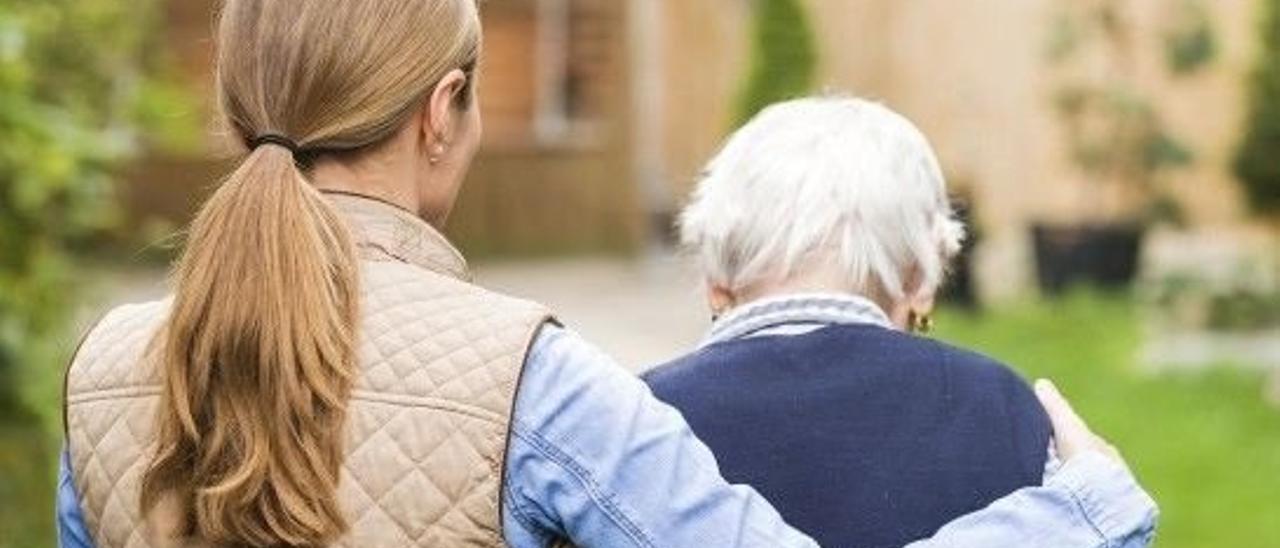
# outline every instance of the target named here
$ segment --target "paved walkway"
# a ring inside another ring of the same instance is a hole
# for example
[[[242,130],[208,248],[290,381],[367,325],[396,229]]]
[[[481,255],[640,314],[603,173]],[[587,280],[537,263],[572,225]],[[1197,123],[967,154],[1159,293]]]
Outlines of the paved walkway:
[[[639,371],[681,355],[696,345],[709,325],[709,317],[696,276],[678,258],[663,257],[651,259],[619,260],[601,259],[482,265],[475,270],[480,285],[541,302],[551,307],[567,326],[577,331],[634,371]]]
[[[709,319],[696,278],[677,258],[662,256],[646,259],[585,259],[505,262],[475,265],[475,275],[480,284],[509,294],[538,301],[550,306],[567,326],[577,331],[633,371],[640,371],[673,358],[692,348],[705,332]],[[98,304],[88,305],[80,316],[86,324],[114,304],[154,299],[164,294],[163,272],[159,270],[107,270],[95,280],[102,282],[106,296]]]

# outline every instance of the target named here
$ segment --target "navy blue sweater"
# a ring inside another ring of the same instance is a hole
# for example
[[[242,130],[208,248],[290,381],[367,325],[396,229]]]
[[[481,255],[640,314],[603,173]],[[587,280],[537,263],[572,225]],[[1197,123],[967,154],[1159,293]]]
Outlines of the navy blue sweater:
[[[680,409],[696,434],[714,451],[724,476],[731,482],[752,485],[777,507],[786,520],[828,547],[896,547],[929,536],[951,520],[981,508],[1019,488],[1041,484],[1051,431],[1048,420],[1026,383],[1005,366],[983,356],[918,337],[870,325],[831,326],[803,335],[747,338],[716,344],[644,375],[657,397]]]

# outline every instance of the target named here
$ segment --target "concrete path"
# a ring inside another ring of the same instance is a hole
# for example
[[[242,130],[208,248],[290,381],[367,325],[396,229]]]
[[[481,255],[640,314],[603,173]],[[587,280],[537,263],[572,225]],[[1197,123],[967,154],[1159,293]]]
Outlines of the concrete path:
[[[709,318],[696,277],[678,260],[668,255],[644,259],[585,259],[506,262],[474,265],[475,276],[481,285],[513,295],[541,302],[552,308],[562,322],[601,348],[629,369],[637,372],[680,355],[694,346],[709,326]],[[102,298],[84,306],[79,316],[84,329],[104,312],[115,305],[158,298],[165,293],[163,271],[156,269],[108,269],[95,271],[94,282]]]
[[[709,316],[697,278],[680,260],[670,257],[627,260],[600,259],[480,265],[475,272],[481,285],[514,295],[535,300],[550,306],[567,326],[577,331],[633,371],[639,371],[674,358],[693,348],[709,326]]]

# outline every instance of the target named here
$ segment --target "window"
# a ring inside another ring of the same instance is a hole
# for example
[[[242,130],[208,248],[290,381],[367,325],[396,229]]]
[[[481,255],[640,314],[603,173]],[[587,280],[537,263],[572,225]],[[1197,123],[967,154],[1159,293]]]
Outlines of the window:
[[[600,123],[606,112],[614,61],[615,38],[622,32],[615,0],[519,0],[511,2],[487,4],[484,9],[486,30],[486,56],[483,92],[489,140],[507,144],[570,145],[590,143],[598,139]]]

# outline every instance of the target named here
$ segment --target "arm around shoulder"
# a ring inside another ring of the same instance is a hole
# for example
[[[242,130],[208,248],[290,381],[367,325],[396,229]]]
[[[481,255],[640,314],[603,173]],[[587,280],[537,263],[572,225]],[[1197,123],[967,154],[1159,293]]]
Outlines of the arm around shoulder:
[[[1158,515],[1156,503],[1142,488],[1128,469],[1121,464],[1096,453],[1081,454],[1069,461],[1041,487],[1024,488],[994,503],[986,509],[961,518],[944,527],[931,539],[912,544],[911,548],[1026,546],[1099,548],[1136,548],[1149,546],[1154,539]]]
[[[713,455],[693,434],[678,412],[655,399],[640,380],[571,332],[549,326],[539,337],[528,360],[520,392],[508,456],[505,530],[513,547],[541,545],[548,538],[565,538],[580,546],[816,546],[812,540],[787,525],[767,501],[749,487],[729,485],[720,475]],[[1148,546],[1155,532],[1156,505],[1125,467],[1100,455],[1086,453],[1072,459],[1042,487],[1026,488],[943,528],[934,538],[914,544],[912,548],[978,548],[1040,546],[1093,548]]]
[[[729,485],[720,475],[712,452],[694,436],[679,412],[655,399],[643,382],[572,332],[549,326],[538,337],[528,358],[519,393],[508,454],[505,532],[512,546],[533,546],[548,538],[564,538],[579,546],[713,546],[738,547],[817,546],[812,540],[787,525],[773,508],[750,487]]]

